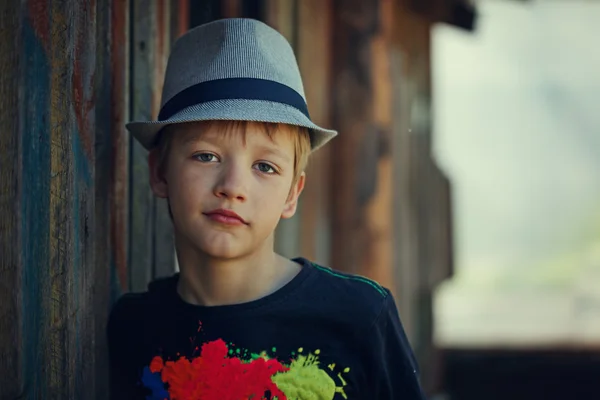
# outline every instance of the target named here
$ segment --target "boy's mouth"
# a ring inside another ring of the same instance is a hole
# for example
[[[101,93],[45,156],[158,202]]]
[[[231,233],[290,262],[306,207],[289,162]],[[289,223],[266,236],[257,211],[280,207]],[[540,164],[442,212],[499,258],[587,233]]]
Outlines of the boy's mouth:
[[[214,221],[217,222],[228,225],[248,225],[248,223],[240,216],[236,213],[230,210],[222,209],[218,209],[207,212],[202,213]]]

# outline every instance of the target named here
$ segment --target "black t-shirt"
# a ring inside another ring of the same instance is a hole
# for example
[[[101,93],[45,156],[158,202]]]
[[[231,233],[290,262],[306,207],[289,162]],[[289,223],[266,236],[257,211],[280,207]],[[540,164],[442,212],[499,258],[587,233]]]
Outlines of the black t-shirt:
[[[402,327],[393,297],[388,290],[365,278],[337,272],[302,259],[296,259],[303,267],[297,276],[281,289],[261,299],[237,305],[205,307],[188,304],[179,297],[176,290],[178,275],[150,283],[147,293],[122,295],[113,308],[108,325],[108,336],[111,371],[111,399],[235,400],[258,399],[297,400],[392,400],[420,400],[425,398],[420,387],[416,363]]]

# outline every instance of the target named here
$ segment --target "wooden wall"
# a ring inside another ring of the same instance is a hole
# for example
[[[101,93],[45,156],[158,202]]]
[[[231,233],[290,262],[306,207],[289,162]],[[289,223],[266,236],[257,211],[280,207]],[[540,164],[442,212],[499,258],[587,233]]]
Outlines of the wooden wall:
[[[106,352],[104,338],[106,319],[112,302],[121,292],[142,287],[144,279],[167,273],[173,268],[173,257],[163,258],[158,248],[172,248],[171,237],[160,205],[142,200],[143,196],[131,180],[140,180],[145,158],[125,131],[124,124],[131,116],[140,117],[156,114],[157,94],[148,90],[160,80],[169,44],[188,24],[187,2],[130,2],[126,0],[83,1],[7,0],[0,4],[0,74],[2,78],[0,103],[0,222],[0,384],[3,398],[68,399],[106,398]],[[141,218],[149,223],[141,227]]]
[[[189,27],[222,17],[244,16],[262,19],[282,32],[296,49],[311,114],[316,123],[340,130],[340,136],[313,155],[307,172],[308,179],[297,216],[278,227],[276,249],[288,256],[302,255],[337,269],[372,277],[393,290],[408,334],[423,368],[424,383],[431,393],[437,388],[437,354],[432,346],[431,292],[452,273],[451,185],[431,156],[431,101],[429,43],[431,25],[440,20],[448,21],[465,16],[441,0],[423,3],[407,0],[213,0],[202,1],[102,0],[9,0],[0,2],[0,130],[0,328],[0,383],[7,398],[106,398],[106,354],[104,330],[111,304],[122,292],[143,290],[150,279],[174,272],[173,234],[164,202],[152,197],[148,185],[147,152],[125,132],[125,121],[156,117],[167,56],[171,42]]]

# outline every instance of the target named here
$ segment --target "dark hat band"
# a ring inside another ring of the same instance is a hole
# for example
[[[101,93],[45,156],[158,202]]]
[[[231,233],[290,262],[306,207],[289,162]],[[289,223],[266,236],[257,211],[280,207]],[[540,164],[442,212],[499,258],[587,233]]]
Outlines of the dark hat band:
[[[202,82],[189,87],[179,93],[165,103],[158,116],[158,121],[164,121],[186,108],[199,104],[218,100],[235,99],[258,100],[275,102],[285,104],[297,109],[308,118],[310,118],[306,102],[298,92],[291,88],[281,83],[269,80],[250,78],[227,78]]]

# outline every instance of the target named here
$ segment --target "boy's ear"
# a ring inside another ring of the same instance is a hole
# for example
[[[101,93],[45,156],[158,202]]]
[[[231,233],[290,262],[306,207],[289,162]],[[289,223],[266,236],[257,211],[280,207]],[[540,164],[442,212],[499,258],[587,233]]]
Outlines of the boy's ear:
[[[304,188],[305,182],[305,174],[303,171],[296,182],[292,187],[290,193],[286,202],[282,213],[281,218],[287,219],[292,217],[295,213],[297,209],[298,201],[300,195]]]
[[[155,195],[160,198],[168,198],[168,186],[166,180],[161,172],[160,159],[160,154],[158,149],[154,149],[149,152],[148,160],[150,177],[150,185],[152,190]]]

